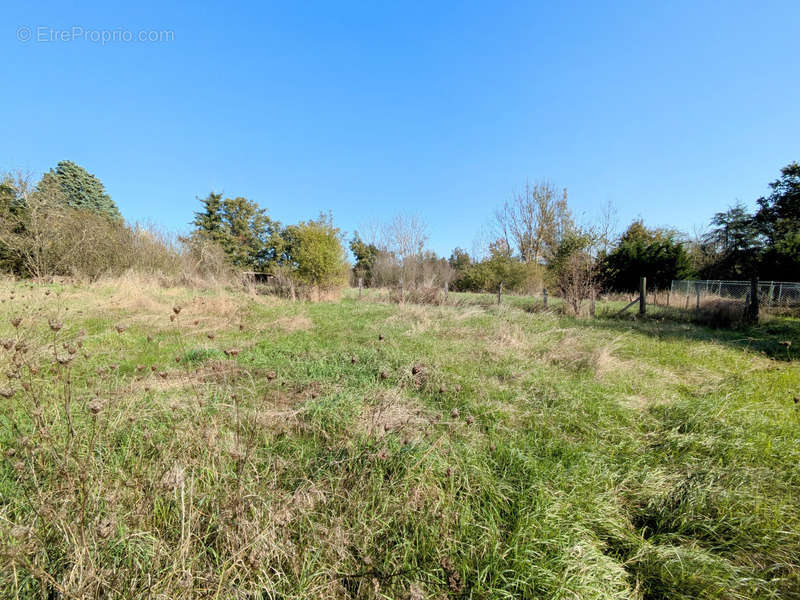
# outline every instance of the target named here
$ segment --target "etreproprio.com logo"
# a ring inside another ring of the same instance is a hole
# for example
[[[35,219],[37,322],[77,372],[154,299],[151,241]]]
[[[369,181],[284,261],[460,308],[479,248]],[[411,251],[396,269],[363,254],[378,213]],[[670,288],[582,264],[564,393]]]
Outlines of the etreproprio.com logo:
[[[143,29],[134,31],[122,28],[110,29],[93,29],[76,26],[68,28],[59,28],[47,26],[38,26],[34,28],[26,26],[20,26],[16,32],[17,41],[24,43],[32,42],[39,43],[51,43],[80,41],[104,45],[114,43],[161,43],[175,41],[174,30]]]

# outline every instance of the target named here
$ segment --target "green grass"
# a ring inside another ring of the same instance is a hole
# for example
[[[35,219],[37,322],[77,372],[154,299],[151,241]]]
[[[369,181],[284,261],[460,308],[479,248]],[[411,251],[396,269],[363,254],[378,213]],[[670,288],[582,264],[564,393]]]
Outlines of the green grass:
[[[294,303],[232,292],[114,286],[84,288],[6,283],[0,289],[0,340],[25,341],[27,352],[0,350],[1,372],[13,375],[0,388],[15,395],[2,401],[0,483],[0,597],[399,598],[800,598],[800,485],[798,321],[781,317],[745,331],[712,330],[654,315],[646,319],[572,319],[539,310],[531,298],[510,298],[499,307],[486,296],[452,294],[455,306],[392,305],[371,294],[359,301],[351,291],[341,302]],[[69,366],[53,359],[53,342],[60,358],[77,349]],[[63,321],[63,330],[51,332],[47,318]],[[9,321],[15,314],[24,318],[17,330]]]

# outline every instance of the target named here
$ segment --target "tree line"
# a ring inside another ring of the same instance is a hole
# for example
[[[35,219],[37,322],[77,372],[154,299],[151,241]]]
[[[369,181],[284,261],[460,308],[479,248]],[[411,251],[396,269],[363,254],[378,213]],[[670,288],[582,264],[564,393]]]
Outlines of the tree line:
[[[172,239],[124,222],[117,207],[99,179],[71,161],[62,161],[34,184],[30,176],[19,172],[0,175],[0,268],[17,276],[82,275],[93,277],[146,263],[152,270],[166,269],[177,261],[269,274],[302,285],[329,288],[344,286],[349,275],[366,286],[412,288],[442,286],[464,291],[495,291],[501,284],[508,291],[535,292],[546,286],[578,306],[588,295],[609,291],[635,291],[641,274],[656,288],[668,287],[671,280],[688,278],[800,280],[800,166],[795,162],[783,168],[778,179],[769,184],[771,193],[756,200],[756,211],[739,204],[712,217],[709,232],[691,239],[673,228],[649,227],[639,218],[618,235],[610,206],[600,221],[587,225],[578,223],[569,205],[567,191],[546,182],[528,183],[493,213],[491,233],[481,252],[471,254],[457,247],[447,259],[427,249],[427,225],[416,215],[399,215],[387,223],[372,223],[346,241],[329,214],[283,226],[254,201],[213,192],[201,199],[188,236]],[[351,265],[344,245],[350,246]]]

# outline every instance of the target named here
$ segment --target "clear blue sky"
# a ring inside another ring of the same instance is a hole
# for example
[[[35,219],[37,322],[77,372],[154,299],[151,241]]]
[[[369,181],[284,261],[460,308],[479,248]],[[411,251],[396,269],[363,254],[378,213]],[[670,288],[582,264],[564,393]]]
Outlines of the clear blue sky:
[[[41,173],[63,159],[72,159],[100,177],[128,220],[153,220],[172,229],[187,230],[199,197],[213,190],[254,199],[279,220],[292,223],[331,209],[336,223],[349,232],[370,219],[387,219],[399,211],[417,213],[429,223],[432,249],[446,255],[457,245],[468,248],[495,208],[526,181],[544,178],[568,188],[574,211],[590,220],[609,199],[616,205],[622,225],[640,215],[650,225],[672,225],[689,232],[738,199],[751,203],[788,162],[800,159],[800,6],[795,2],[480,2],[249,3],[157,2],[12,3],[4,6],[0,42],[3,88],[0,98],[0,169],[21,168]],[[70,41],[36,41],[51,30],[172,30],[174,40],[159,42],[90,42],[91,32]],[[28,27],[32,40],[18,41],[19,27]]]

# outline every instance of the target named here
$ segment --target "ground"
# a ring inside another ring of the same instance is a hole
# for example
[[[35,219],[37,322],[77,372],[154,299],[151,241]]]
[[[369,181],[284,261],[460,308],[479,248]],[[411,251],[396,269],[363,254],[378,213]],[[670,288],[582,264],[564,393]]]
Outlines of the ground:
[[[712,330],[656,317],[573,319],[544,310],[534,299],[509,298],[499,307],[493,297],[452,295],[447,306],[399,305],[351,292],[338,302],[293,302],[227,289],[160,288],[155,282],[133,279],[79,286],[0,283],[0,407],[0,598],[72,597],[347,598],[800,598],[800,483],[798,321],[781,317],[745,331]]]

